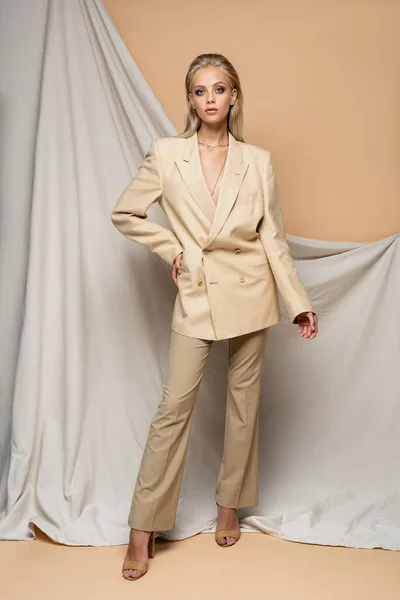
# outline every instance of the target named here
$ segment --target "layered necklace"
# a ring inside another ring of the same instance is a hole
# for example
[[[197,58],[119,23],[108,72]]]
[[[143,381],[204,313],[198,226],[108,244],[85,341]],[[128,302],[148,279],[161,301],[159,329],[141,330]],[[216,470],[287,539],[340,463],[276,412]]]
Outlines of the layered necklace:
[[[210,193],[212,199],[214,194],[215,190],[215,189],[223,171],[226,161],[228,152],[226,152],[225,157],[217,178],[214,184]],[[198,139],[198,144],[201,145],[205,146],[209,149],[212,149],[218,147],[225,147],[229,146],[229,142],[224,144],[216,144],[214,145],[201,142]]]
[[[214,148],[220,146],[224,146],[224,147],[229,145],[229,142],[225,144],[217,144],[213,145],[201,142],[198,139],[198,143],[201,145],[207,146],[209,148]]]

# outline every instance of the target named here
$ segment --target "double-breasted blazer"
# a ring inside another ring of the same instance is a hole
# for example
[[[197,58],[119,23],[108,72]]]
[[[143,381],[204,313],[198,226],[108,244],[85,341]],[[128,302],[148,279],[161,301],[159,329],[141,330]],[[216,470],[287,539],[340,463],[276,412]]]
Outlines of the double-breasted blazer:
[[[203,339],[218,340],[238,336],[276,324],[281,318],[278,297],[279,290],[291,319],[296,323],[296,317],[300,312],[312,311],[312,306],[306,290],[298,274],[286,240],[277,184],[270,152],[254,145],[238,142],[229,131],[229,146],[216,207],[208,189],[203,175],[196,131],[190,138],[168,137],[154,140],[135,176],[123,192],[112,213],[112,220],[117,229],[130,239],[145,245],[172,266],[176,256],[182,252],[182,271],[178,278],[178,291],[173,312],[172,329],[178,333]],[[169,220],[173,231],[148,220],[146,212],[153,202],[158,202]]]

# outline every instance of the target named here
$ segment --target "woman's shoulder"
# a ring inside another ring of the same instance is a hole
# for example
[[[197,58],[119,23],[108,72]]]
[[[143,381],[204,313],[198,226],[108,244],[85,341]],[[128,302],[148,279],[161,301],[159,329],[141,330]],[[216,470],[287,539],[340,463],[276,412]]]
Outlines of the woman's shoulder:
[[[169,156],[173,156],[175,152],[179,152],[180,148],[183,148],[182,143],[182,138],[178,138],[174,136],[167,136],[163,137],[155,138],[150,142],[147,153],[148,155],[153,154],[160,155],[164,158]]]
[[[179,135],[175,135],[177,136],[166,136],[160,137],[154,140],[157,144],[159,146],[167,146],[173,144],[177,145],[182,144],[185,140],[186,142],[188,138],[179,137]]]
[[[152,146],[157,148],[158,152],[164,157],[173,156],[176,152],[180,154],[184,146],[184,142],[188,140],[185,138],[174,136],[163,136],[153,140]]]
[[[264,164],[266,160],[271,160],[271,151],[263,147],[248,143],[244,142],[239,142],[242,149],[244,159],[250,161],[250,162],[255,161],[260,164]]]

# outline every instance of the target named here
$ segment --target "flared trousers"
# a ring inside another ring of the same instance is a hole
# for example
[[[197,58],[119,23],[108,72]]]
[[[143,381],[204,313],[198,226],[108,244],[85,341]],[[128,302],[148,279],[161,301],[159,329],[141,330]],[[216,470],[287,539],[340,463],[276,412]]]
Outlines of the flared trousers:
[[[192,420],[194,406],[213,341],[185,336],[172,331],[169,356],[169,367],[162,398],[150,427],[134,491],[128,523],[131,528],[148,531],[168,531],[174,527]],[[259,436],[259,401],[261,388],[263,360],[267,333],[267,328],[229,339],[227,398],[223,456],[216,486],[216,501],[221,507],[235,508],[254,506],[258,504]]]

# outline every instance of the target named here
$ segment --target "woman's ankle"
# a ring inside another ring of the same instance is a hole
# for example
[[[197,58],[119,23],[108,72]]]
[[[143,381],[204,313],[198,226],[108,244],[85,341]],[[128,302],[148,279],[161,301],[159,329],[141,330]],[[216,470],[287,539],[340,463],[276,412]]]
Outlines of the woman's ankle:
[[[131,528],[131,532],[139,533],[143,534],[145,533],[149,535],[151,535],[152,532],[150,531],[137,529],[135,528]]]
[[[226,510],[230,510],[237,511],[237,508],[230,507],[226,507],[222,506],[217,503],[217,507],[220,509]]]

